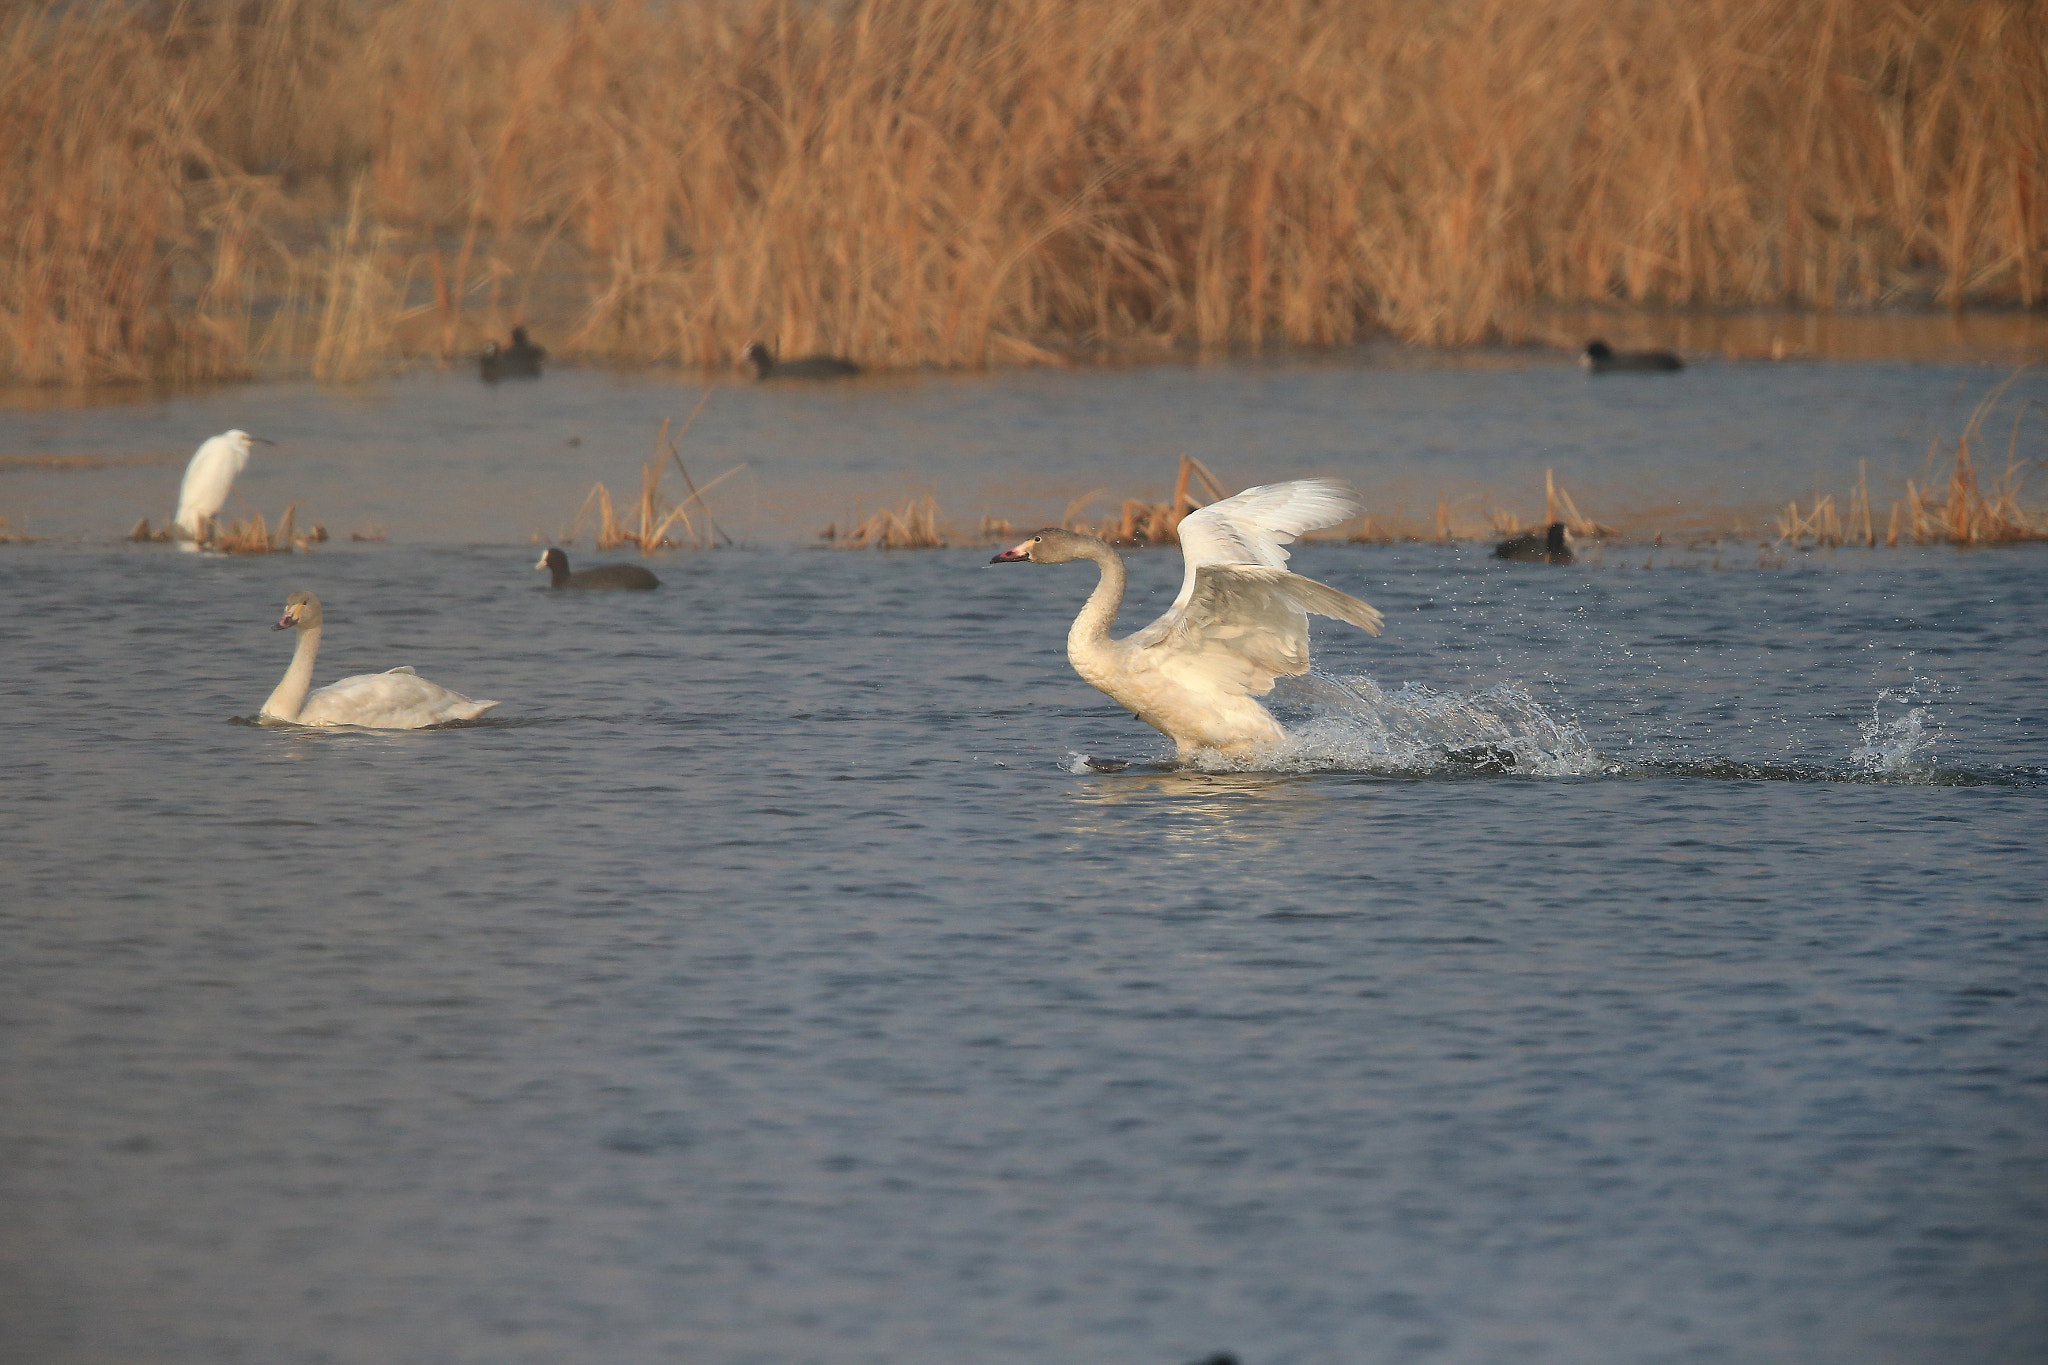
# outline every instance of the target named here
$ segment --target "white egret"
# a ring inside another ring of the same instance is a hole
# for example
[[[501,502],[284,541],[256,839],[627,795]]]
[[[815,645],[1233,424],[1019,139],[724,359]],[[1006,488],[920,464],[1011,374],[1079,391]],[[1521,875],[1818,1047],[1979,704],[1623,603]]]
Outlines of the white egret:
[[[196,542],[202,537],[205,523],[217,515],[227,498],[235,479],[248,463],[251,442],[275,443],[239,430],[230,430],[203,442],[190,460],[182,481],[178,507],[173,524],[177,533]]]
[[[1247,759],[1284,739],[1286,733],[1255,698],[1270,693],[1277,676],[1307,672],[1309,662],[1308,613],[1344,620],[1377,635],[1382,614],[1367,603],[1287,570],[1287,545],[1303,532],[1343,521],[1362,510],[1356,495],[1341,480],[1311,479],[1255,487],[1189,514],[1178,526],[1186,573],[1177,599],[1160,619],[1120,640],[1109,638],[1127,584],[1124,561],[1108,544],[1092,536],[1050,527],[992,558],[991,563],[1095,561],[1102,571],[1097,586],[1073,622],[1068,638],[1068,657],[1078,675],[1174,740],[1182,760],[1203,749]]]

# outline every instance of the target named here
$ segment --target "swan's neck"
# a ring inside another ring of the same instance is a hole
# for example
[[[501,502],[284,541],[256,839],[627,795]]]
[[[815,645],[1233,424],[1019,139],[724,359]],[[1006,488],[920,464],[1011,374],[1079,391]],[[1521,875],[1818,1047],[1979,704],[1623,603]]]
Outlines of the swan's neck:
[[[294,656],[282,679],[261,709],[260,716],[289,722],[297,719],[310,687],[321,634],[321,626],[299,629]]]
[[[1126,567],[1121,557],[1107,544],[1097,541],[1086,547],[1086,556],[1100,566],[1100,580],[1073,622],[1068,637],[1068,657],[1083,677],[1092,677],[1091,663],[1104,659],[1111,647],[1110,632],[1126,590]]]

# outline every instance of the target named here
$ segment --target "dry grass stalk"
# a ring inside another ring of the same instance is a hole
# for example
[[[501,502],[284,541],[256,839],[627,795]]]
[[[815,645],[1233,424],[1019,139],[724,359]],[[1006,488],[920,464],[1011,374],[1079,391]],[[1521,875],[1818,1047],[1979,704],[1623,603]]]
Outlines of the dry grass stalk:
[[[1832,495],[1817,495],[1811,511],[1802,515],[1796,500],[1788,502],[1786,510],[1776,518],[1779,541],[1793,543],[1810,538],[1815,544],[1833,546],[1842,544],[1841,526]]]
[[[921,498],[909,501],[900,509],[882,509],[859,521],[842,537],[833,526],[828,526],[821,538],[835,541],[841,549],[875,548],[888,550],[941,548],[949,544],[940,525],[941,514],[934,495],[928,493]]]
[[[1546,495],[1545,527],[1559,520],[1564,521],[1573,536],[1582,539],[1597,539],[1618,535],[1616,529],[1597,522],[1583,515],[1568,492],[1555,482],[1553,470],[1547,468],[1545,473]]]
[[[2022,502],[2026,476],[2035,462],[2020,459],[2018,446],[2020,425],[2030,405],[2023,405],[2015,415],[2003,472],[1986,488],[1980,481],[1973,452],[1989,414],[2022,371],[2018,371],[1980,398],[1941,470],[1943,452],[1940,440],[1931,443],[1922,478],[1905,479],[1903,497],[1890,502],[1884,543],[1987,545],[2048,539],[2048,517]],[[1811,510],[1801,514],[1796,500],[1776,519],[1780,540],[1795,543],[1807,538],[1820,545],[1837,545],[1853,539],[1869,547],[1878,543],[1868,486],[1867,462],[1859,461],[1859,480],[1850,498],[1846,531],[1836,512],[1833,496],[1817,494]]]
[[[833,5],[741,0],[589,6],[542,0],[190,0],[174,5],[25,5],[0,23],[0,376],[70,380],[233,374],[269,345],[346,376],[413,344],[447,352],[499,329],[553,279],[584,326],[557,349],[713,364],[751,334],[794,354],[828,346],[880,364],[974,365],[1076,345],[1346,343],[1377,330],[1447,344],[1518,333],[1534,301],[1835,306],[1931,292],[1944,305],[2048,299],[2048,7],[2005,0],[1706,0],[1694,6],[1379,0],[1319,7],[1238,0],[855,0]],[[287,306],[259,338],[250,325],[282,297]]]
[[[1060,526],[1094,535],[1112,544],[1140,546],[1178,544],[1177,526],[1188,513],[1229,495],[1220,481],[1199,459],[1184,454],[1179,460],[1172,497],[1168,502],[1155,503],[1129,498],[1123,500],[1115,518],[1099,522],[1083,522],[1077,519],[1086,506],[1102,495],[1098,490],[1070,503],[1061,516]],[[1196,497],[1194,487],[1198,482],[1207,500]]]
[[[1851,496],[1849,522],[1852,534],[1866,547],[1874,546],[1877,542],[1874,530],[1868,484],[1867,460],[1859,460],[1859,478],[1856,488]]]
[[[316,526],[301,534],[295,530],[296,502],[284,509],[274,532],[269,530],[261,513],[254,513],[247,519],[216,526],[210,522],[204,524],[201,544],[203,548],[224,553],[245,555],[292,552],[327,538],[324,528]]]
[[[558,543],[569,544],[595,512],[595,546],[602,550],[631,544],[645,554],[661,548],[707,549],[734,543],[710,511],[704,496],[747,466],[737,464],[699,489],[682,460],[678,443],[706,407],[714,389],[708,387],[679,431],[670,436],[671,420],[665,418],[656,436],[654,454],[642,467],[639,494],[629,519],[618,516],[609,487],[600,480],[592,488],[567,529],[556,538]],[[662,486],[668,465],[675,466],[688,491],[680,501],[670,504]]]

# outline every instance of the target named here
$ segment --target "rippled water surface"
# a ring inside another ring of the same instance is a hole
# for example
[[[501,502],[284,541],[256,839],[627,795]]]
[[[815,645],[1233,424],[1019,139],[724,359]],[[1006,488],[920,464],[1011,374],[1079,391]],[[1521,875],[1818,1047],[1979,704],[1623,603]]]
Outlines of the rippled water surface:
[[[1384,609],[1382,638],[1319,622],[1317,670],[1278,702],[1296,741],[1267,772],[1175,770],[1163,742],[1072,676],[1061,645],[1092,568],[984,567],[987,548],[887,555],[831,552],[758,531],[747,548],[658,558],[656,594],[546,593],[525,535],[592,476],[571,451],[612,450],[627,475],[651,439],[649,390],[569,373],[504,395],[420,382],[387,404],[299,392],[306,430],[350,412],[363,445],[294,484],[282,445],[252,499],[326,496],[332,523],[384,518],[391,541],[235,560],[116,540],[135,515],[161,516],[190,441],[229,424],[230,395],[20,415],[10,448],[175,459],[11,472],[0,483],[15,523],[78,528],[0,554],[0,1359],[28,1365],[1159,1362],[1234,1350],[1245,1365],[2024,1362],[2048,1359],[2047,551],[1611,552],[1571,569],[1499,565],[1476,546],[1307,545],[1295,565]],[[1781,498],[1786,430],[1833,442],[1828,464],[1917,460],[1962,374],[1898,396],[1882,366],[1757,371],[1798,391],[1754,412],[1690,390],[1562,390],[1533,407],[1528,371],[1462,371],[1373,386],[1404,433],[1440,420],[1449,463],[1476,475],[1583,454],[1615,488],[1727,480],[1722,502]],[[864,384],[841,395],[735,392],[735,422],[769,445],[826,516],[859,471],[812,453],[845,447],[950,485],[1070,496],[1090,457],[1059,401],[1110,411],[1113,376]],[[1121,433],[1105,486],[1192,449],[1244,481],[1334,471],[1370,486],[1372,430],[1333,406],[1327,369],[1127,375]],[[301,586],[327,604],[319,680],[401,664],[502,706],[481,724],[414,733],[307,732],[248,725],[290,654],[268,625]],[[541,431],[557,388],[583,438],[515,477],[507,454],[405,435],[439,401],[441,430]],[[1171,600],[1177,557],[1137,554],[1126,629]],[[280,426],[296,390],[246,392]],[[1196,439],[1258,438],[1229,459]],[[1616,430],[1677,432],[1655,450]]]

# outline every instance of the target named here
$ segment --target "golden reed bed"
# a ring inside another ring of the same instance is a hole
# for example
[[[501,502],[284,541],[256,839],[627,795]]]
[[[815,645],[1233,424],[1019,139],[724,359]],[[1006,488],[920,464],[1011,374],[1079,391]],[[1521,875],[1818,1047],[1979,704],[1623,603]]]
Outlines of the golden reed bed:
[[[1071,348],[1346,343],[1374,330],[1442,344],[1524,335],[1531,305],[1593,301],[1822,307],[1897,299],[2037,304],[2048,290],[2048,9],[2029,0],[1692,0],[1688,4],[1491,0],[1120,0],[723,0],[571,5],[549,0],[188,0],[8,6],[0,30],[0,379],[47,381],[214,377],[287,367],[345,379],[410,356],[459,354],[520,317],[544,318],[556,353],[714,365],[757,336],[790,354],[830,348],[874,365],[978,366]]]

